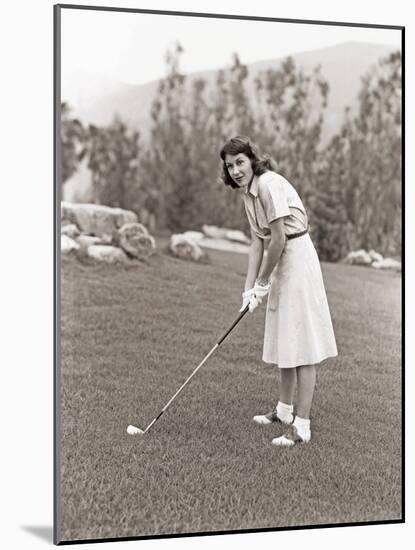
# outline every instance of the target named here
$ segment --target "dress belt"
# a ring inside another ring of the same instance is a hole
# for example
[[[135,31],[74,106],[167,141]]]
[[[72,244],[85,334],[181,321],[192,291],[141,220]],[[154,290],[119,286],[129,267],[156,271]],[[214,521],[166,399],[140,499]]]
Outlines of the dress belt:
[[[308,233],[308,228],[298,233],[287,235],[286,236],[287,239],[289,240],[297,238],[302,236]]]

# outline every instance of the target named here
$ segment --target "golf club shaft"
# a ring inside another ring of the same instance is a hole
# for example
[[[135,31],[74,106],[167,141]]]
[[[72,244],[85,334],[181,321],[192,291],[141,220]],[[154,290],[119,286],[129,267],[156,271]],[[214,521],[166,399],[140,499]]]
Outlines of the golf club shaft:
[[[240,313],[239,315],[230,327],[225,333],[218,341],[217,345],[219,346],[225,339],[244,316],[249,310],[249,303]]]
[[[216,350],[219,346],[249,310],[249,303],[244,309],[226,332],[198,365],[187,379],[164,407],[159,414],[147,427],[144,431],[145,434],[170,406],[170,405],[179,394],[208,359]]]
[[[197,367],[177,391],[165,406],[159,414],[150,424],[145,430],[144,433],[146,433],[151,427],[161,416],[168,408],[170,405],[179,394],[202,366],[218,347],[218,344],[216,344]]]

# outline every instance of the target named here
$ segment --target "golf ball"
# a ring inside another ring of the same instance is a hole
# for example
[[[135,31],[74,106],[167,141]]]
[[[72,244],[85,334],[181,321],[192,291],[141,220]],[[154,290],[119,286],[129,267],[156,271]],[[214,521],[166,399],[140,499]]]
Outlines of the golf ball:
[[[141,431],[139,428],[138,428],[132,425],[129,425],[127,428],[127,433],[131,435],[136,435],[142,432]]]

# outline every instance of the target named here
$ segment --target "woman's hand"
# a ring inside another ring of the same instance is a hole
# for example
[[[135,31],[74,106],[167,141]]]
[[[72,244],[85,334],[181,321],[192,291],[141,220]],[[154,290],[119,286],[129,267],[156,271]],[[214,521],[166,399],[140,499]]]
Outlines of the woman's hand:
[[[263,281],[259,281],[257,280],[254,286],[251,290],[251,295],[249,303],[249,311],[252,312],[262,303],[262,301],[267,295],[269,291],[271,284],[269,281],[264,283]]]
[[[242,312],[250,302],[251,298],[253,295],[253,293],[254,289],[252,288],[242,293],[242,305],[239,311],[240,312]]]

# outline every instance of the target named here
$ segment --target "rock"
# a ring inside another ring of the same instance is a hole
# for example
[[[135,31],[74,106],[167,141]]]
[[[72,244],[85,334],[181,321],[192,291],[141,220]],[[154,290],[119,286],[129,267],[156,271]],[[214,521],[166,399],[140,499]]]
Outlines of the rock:
[[[249,244],[250,242],[249,238],[241,231],[224,228],[220,228],[216,226],[207,225],[203,225],[202,228],[204,235],[209,238],[224,239],[245,244]]]
[[[100,239],[100,244],[110,245],[113,244],[114,236],[116,234],[117,230],[115,230],[114,229],[113,234],[103,234]]]
[[[223,229],[216,226],[206,225],[206,224],[202,226],[202,230],[205,235],[210,238],[218,238],[225,239],[226,235],[227,229]]]
[[[383,256],[379,253],[372,249],[368,253],[373,262],[380,262],[383,260]]]
[[[199,241],[204,238],[204,234],[202,232],[196,231],[186,231],[186,232],[182,234],[185,235],[185,236],[193,241]]]
[[[134,212],[117,208],[112,208],[107,206],[94,204],[88,204],[61,202],[61,218],[69,221],[77,226],[83,234],[84,233],[100,237],[107,235],[111,236],[114,230],[119,228],[128,223],[137,222],[137,217]]]
[[[77,251],[80,247],[78,243],[67,235],[61,235],[61,253],[63,254],[67,254],[73,251]]]
[[[401,263],[398,261],[391,258],[383,258],[382,254],[375,252],[377,251],[371,250],[369,253],[362,249],[361,250],[350,252],[346,258],[342,261],[347,264],[360,265],[368,265],[376,269],[389,269],[399,271],[401,271]]]
[[[115,216],[116,224],[116,228],[121,228],[124,224],[129,223],[137,223],[138,219],[136,214],[135,213],[131,211],[118,208],[113,208],[113,212]]]
[[[144,235],[149,235],[149,231],[147,229],[143,224],[139,223],[135,223],[134,225],[136,226],[138,232],[140,232]]]
[[[153,237],[149,235],[147,229],[142,224],[136,223],[126,223],[118,231],[115,239],[117,243],[128,255],[141,260],[147,260],[150,255],[155,251],[155,241]]]
[[[228,240],[244,244],[250,244],[250,240],[249,239],[242,231],[236,230],[226,230],[225,237]]]
[[[249,246],[245,244],[235,242],[224,239],[212,239],[206,237],[199,241],[198,244],[201,248],[206,249],[226,250],[227,251],[247,254],[249,251]]]
[[[391,258],[385,258],[379,261],[374,261],[371,266],[377,269],[388,269],[392,270],[401,271],[401,262],[398,261]]]
[[[80,232],[78,228],[75,224],[66,224],[62,226],[61,227],[61,235],[66,235],[72,239],[77,238],[75,237],[79,236]]]
[[[76,239],[79,245],[84,248],[89,248],[87,247],[99,244],[111,244],[109,243],[103,242],[103,240],[99,237],[92,236],[88,235],[79,235],[77,239]]]
[[[369,265],[372,263],[372,259],[368,253],[363,249],[359,250],[355,252],[354,260],[354,264],[359,265]]]
[[[189,259],[195,261],[200,261],[205,255],[204,253],[194,240],[191,239],[184,234],[172,234],[170,242],[169,249],[174,256],[183,259]]]
[[[87,253],[88,257],[98,261],[107,263],[111,264],[120,263],[127,263],[128,261],[127,256],[123,250],[117,247],[106,245],[92,245],[87,248]]]
[[[351,251],[346,257],[340,260],[340,262],[348,265],[352,265],[353,263],[353,254]]]
[[[344,263],[354,265],[371,265],[372,261],[372,259],[370,256],[364,249],[359,249],[361,250],[350,252],[344,260]]]

